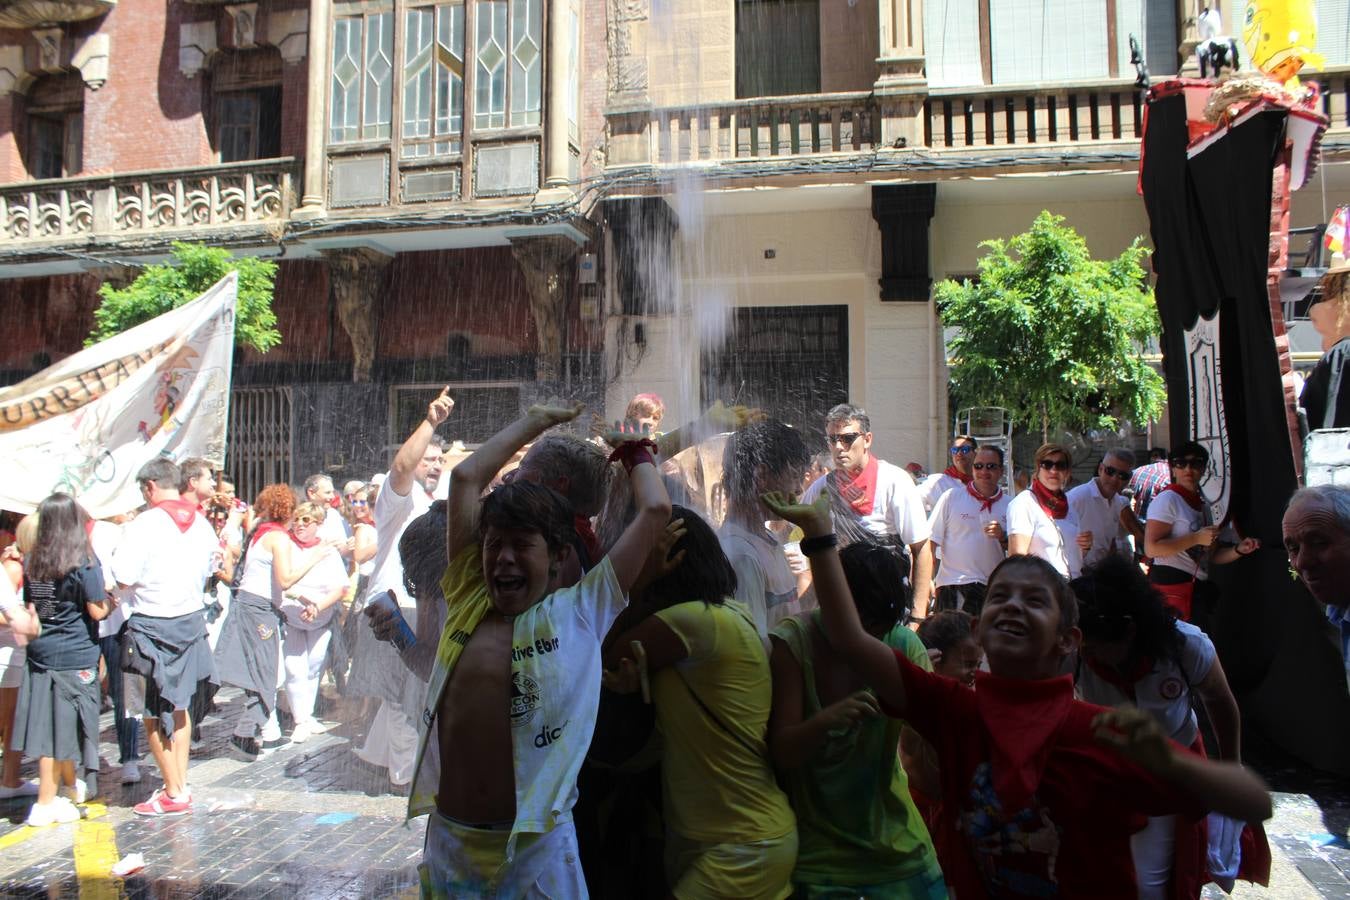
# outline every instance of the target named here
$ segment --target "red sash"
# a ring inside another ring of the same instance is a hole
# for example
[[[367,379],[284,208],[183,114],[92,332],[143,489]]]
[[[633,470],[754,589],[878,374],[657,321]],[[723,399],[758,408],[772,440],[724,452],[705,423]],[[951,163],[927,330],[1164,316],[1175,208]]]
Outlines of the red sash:
[[[1053,737],[1060,728],[1073,704],[1073,684],[1070,675],[1040,681],[1004,678],[982,672],[977,674],[976,689],[977,708],[991,742],[991,762],[995,790],[1004,809],[1017,810],[1027,806],[1038,787],[1053,746]]]
[[[1039,504],[1047,516],[1057,520],[1066,518],[1068,513],[1068,504],[1066,495],[1062,490],[1053,493],[1041,483],[1038,478],[1031,483],[1031,489]]]
[[[981,505],[980,512],[992,512],[992,506],[1002,498],[1003,492],[1001,488],[991,497],[986,497],[978,492],[975,488],[972,482],[966,482],[966,489],[970,495],[979,501]]]
[[[972,476],[962,472],[954,465],[949,465],[942,474],[949,476],[956,479],[965,484],[969,484],[972,480]]]
[[[1161,489],[1160,493],[1171,491],[1177,493],[1194,511],[1199,511],[1203,508],[1204,499],[1202,495],[1196,492],[1191,491],[1184,487],[1174,482]]]
[[[180,531],[186,534],[198,514],[198,505],[183,498],[161,500],[153,506],[166,512]]]
[[[857,476],[850,478],[844,470],[836,469],[832,474],[841,497],[861,516],[869,516],[873,511],[879,466],[877,457],[872,455],[867,464]]]

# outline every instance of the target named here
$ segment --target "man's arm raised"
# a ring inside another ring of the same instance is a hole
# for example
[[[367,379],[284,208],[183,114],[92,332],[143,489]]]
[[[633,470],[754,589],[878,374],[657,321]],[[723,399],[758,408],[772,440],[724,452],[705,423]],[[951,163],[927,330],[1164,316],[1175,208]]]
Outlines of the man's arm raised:
[[[450,470],[451,486],[448,501],[447,548],[449,560],[454,561],[462,549],[476,539],[481,495],[496,475],[518,450],[552,427],[576,419],[585,407],[581,403],[571,407],[532,406],[523,416],[495,434],[472,454]]]
[[[447,385],[429,405],[427,416],[399,449],[392,464],[387,484],[400,496],[406,496],[412,488],[415,470],[425,454],[437,427],[447,419],[454,406],[454,401],[449,397]]]

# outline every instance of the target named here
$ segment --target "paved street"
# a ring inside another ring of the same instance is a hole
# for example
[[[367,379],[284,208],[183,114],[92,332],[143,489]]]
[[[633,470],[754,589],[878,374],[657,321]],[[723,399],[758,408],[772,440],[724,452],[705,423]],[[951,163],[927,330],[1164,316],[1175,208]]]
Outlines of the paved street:
[[[285,745],[255,763],[239,762],[225,749],[237,709],[237,692],[226,690],[219,696],[220,712],[203,722],[203,745],[194,753],[190,777],[196,802],[194,813],[181,818],[143,819],[131,814],[130,806],[148,796],[158,784],[156,769],[147,764],[141,784],[122,786],[108,767],[101,773],[103,796],[85,805],[87,818],[79,823],[34,830],[23,825],[27,801],[0,801],[0,896],[7,898],[153,898],[157,900],[293,898],[416,898],[416,868],[422,845],[422,820],[403,826],[404,798],[390,793],[384,772],[357,760],[351,750],[364,736],[345,726],[300,745]],[[1276,789],[1276,815],[1268,829],[1274,860],[1271,889],[1240,884],[1234,895],[1241,900],[1350,898],[1350,786],[1331,778],[1310,776],[1293,765],[1267,761],[1261,767]],[[115,861],[132,852],[144,855],[145,868],[123,880],[108,874]],[[110,714],[104,714],[104,759],[117,759]],[[1225,895],[1210,885],[1204,897],[1215,900]]]
[[[235,759],[226,748],[237,708],[237,691],[225,690],[218,698],[220,713],[204,720],[202,746],[193,752],[189,777],[195,801],[193,814],[177,818],[147,819],[133,815],[130,806],[148,797],[159,782],[157,770],[147,760],[141,784],[119,785],[115,766],[100,773],[101,798],[85,805],[85,821],[35,830],[24,825],[28,801],[0,801],[0,896],[8,898],[240,898],[382,898],[418,896],[416,866],[421,854],[423,820],[403,825],[404,797],[389,793],[386,774],[358,760],[351,751],[362,739],[343,726],[300,745],[288,744],[252,764]],[[145,869],[122,880],[108,874],[117,860],[133,852],[144,855]],[[110,713],[103,717],[103,759],[115,762],[117,752]]]

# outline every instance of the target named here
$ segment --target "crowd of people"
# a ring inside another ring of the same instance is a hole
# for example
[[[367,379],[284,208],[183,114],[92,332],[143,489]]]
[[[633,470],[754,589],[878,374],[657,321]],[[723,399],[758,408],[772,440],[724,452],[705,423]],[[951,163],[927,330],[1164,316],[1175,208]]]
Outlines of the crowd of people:
[[[328,730],[319,688],[325,683],[369,724],[357,755],[409,795],[409,817],[428,815],[421,890],[430,897],[1198,897],[1204,883],[1270,877],[1261,824],[1272,812],[1265,784],[1241,764],[1241,717],[1212,642],[1193,613],[1210,603],[1207,574],[1261,548],[1213,521],[1199,484],[1209,459],[1202,445],[1184,440],[1145,467],[1125,448],[1105,451],[1092,479],[1071,487],[1072,451],[1052,442],[1037,449],[1027,488],[1011,496],[1003,448],[956,436],[946,470],[921,481],[877,456],[868,412],[847,403],[825,412],[820,438],[747,410],[720,408],[665,433],[660,397],[639,394],[624,421],[590,438],[571,432],[582,407],[534,407],[449,468],[439,435],[455,404],[443,390],[381,476],[341,486],[318,474],[299,487],[268,485],[247,505],[201,460],[153,460],[137,474],[145,506],[118,521],[91,521],[73,498],[56,493],[19,524],[0,582],[0,727],[4,727],[0,798],[33,794],[30,825],[72,821],[98,788],[98,719],[103,695],[114,708],[121,780],[140,781],[141,746],[149,746],[162,785],[134,811],[148,817],[190,814],[189,747],[221,684],[239,689],[230,747],[245,761]],[[1319,487],[1294,496],[1284,526],[1290,561],[1350,644],[1341,591],[1350,562],[1350,490]],[[726,431],[716,505],[679,474],[680,451]],[[36,784],[20,778],[22,757],[38,760]]]

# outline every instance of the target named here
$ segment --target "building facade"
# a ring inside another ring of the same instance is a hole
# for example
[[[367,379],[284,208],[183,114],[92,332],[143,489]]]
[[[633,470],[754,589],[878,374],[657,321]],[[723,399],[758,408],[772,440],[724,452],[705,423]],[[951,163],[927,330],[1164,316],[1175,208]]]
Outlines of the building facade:
[[[11,382],[80,347],[104,282],[123,283],[179,240],[201,241],[279,262],[275,306],[284,344],[264,356],[241,350],[236,361],[229,468],[245,490],[323,470],[345,479],[381,469],[439,386],[450,384],[459,404],[450,433],[472,445],[533,399],[579,398],[610,420],[638,390],[662,393],[676,422],[715,400],[763,405],[789,421],[817,431],[823,409],[846,398],[870,408],[883,457],[937,465],[951,428],[941,327],[931,299],[934,280],[973,273],[982,241],[1024,231],[1042,208],[1067,216],[1098,256],[1115,255],[1149,227],[1135,189],[1143,108],[1130,53],[1134,37],[1155,79],[1191,69],[1200,0],[449,0],[268,0],[239,4],[177,0],[14,0],[0,14],[0,294],[14,328],[0,355],[0,375]],[[1294,199],[1293,224],[1318,224],[1346,189],[1348,23],[1321,22],[1326,112],[1333,118],[1318,182]],[[1244,10],[1221,5],[1234,27]]]

